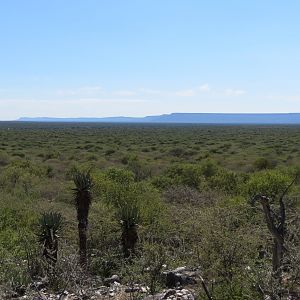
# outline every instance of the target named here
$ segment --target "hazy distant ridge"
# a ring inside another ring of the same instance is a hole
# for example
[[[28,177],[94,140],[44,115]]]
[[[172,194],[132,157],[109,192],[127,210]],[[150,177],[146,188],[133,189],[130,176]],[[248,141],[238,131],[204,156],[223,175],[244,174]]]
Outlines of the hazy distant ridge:
[[[288,113],[250,114],[214,113],[173,113],[171,114],[166,114],[155,116],[148,116],[140,118],[130,117],[117,117],[95,118],[62,118],[40,117],[37,118],[23,117],[16,121],[31,122],[95,122],[132,123],[183,123],[216,124],[300,124],[300,113]]]

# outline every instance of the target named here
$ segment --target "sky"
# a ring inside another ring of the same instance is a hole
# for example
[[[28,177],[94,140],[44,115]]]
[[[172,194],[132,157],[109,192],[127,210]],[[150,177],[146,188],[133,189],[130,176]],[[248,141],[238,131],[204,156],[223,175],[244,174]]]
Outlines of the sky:
[[[300,112],[300,1],[296,0],[90,0],[0,0],[0,120],[12,120],[21,117],[96,117],[119,116],[142,116],[176,112],[231,112],[235,113]]]

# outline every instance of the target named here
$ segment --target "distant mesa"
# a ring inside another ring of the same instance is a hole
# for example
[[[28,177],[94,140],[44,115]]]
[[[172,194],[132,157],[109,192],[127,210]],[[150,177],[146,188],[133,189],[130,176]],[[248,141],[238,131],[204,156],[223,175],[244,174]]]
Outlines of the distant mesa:
[[[173,113],[169,114],[166,114],[154,116],[138,117],[122,117],[124,116],[117,117],[95,118],[62,118],[40,117],[37,118],[23,117],[16,121],[29,122],[72,122],[76,123],[81,122],[112,123],[176,123],[207,124],[300,124],[300,113],[264,113],[260,114],[250,113]]]

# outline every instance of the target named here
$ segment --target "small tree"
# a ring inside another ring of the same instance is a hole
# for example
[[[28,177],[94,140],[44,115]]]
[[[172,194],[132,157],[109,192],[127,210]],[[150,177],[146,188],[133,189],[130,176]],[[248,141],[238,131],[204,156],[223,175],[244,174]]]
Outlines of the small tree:
[[[43,256],[49,265],[50,269],[54,269],[57,261],[59,232],[62,227],[62,217],[60,213],[51,212],[47,213],[43,213],[39,220],[39,234],[38,232],[39,241],[43,246]]]
[[[75,185],[74,192],[74,200],[77,212],[78,227],[79,241],[79,248],[80,262],[81,266],[86,267],[87,261],[87,238],[88,222],[88,218],[90,206],[92,199],[91,188],[92,190],[92,180],[89,172],[81,172],[77,170],[73,176],[73,180]]]
[[[116,214],[119,220],[121,225],[122,233],[121,237],[122,241],[123,253],[125,258],[129,258],[135,251],[136,244],[138,240],[138,226],[140,219],[140,210],[137,203],[133,199],[128,200],[130,201],[126,200],[118,203]]]
[[[280,279],[283,267],[283,260],[285,252],[286,252],[285,241],[287,234],[286,221],[286,207],[285,198],[294,184],[298,176],[296,176],[292,179],[288,175],[280,173],[276,171],[269,171],[257,174],[249,181],[250,192],[252,195],[252,201],[260,201],[268,229],[273,238],[272,257],[272,263],[273,273],[275,277]]]

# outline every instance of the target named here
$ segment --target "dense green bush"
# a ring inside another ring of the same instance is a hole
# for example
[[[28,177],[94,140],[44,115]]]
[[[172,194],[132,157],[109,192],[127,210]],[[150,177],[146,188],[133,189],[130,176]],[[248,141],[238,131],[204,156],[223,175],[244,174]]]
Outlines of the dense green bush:
[[[127,168],[134,173],[135,177],[135,180],[138,181],[144,180],[151,176],[151,169],[145,162],[141,161],[135,156],[134,157],[130,157],[127,162]]]
[[[133,249],[138,239],[138,235],[137,231],[139,226],[147,227],[147,231],[149,232],[158,226],[163,209],[163,205],[156,190],[148,183],[134,181],[135,178],[133,173],[127,170],[123,169],[110,168],[106,172],[95,175],[95,189],[98,197],[108,205],[111,205],[111,209],[115,212],[115,216],[119,223],[122,230],[122,235],[123,243],[128,242],[129,241],[124,241],[124,236],[134,236],[131,247]]]
[[[284,193],[284,192],[288,186],[292,181],[292,177],[289,173],[277,170],[271,170],[269,171],[263,171],[253,174],[250,178],[247,184],[247,191],[250,197],[252,198],[257,195],[263,195],[272,198],[279,196]]]
[[[219,190],[231,195],[238,194],[242,183],[242,176],[235,173],[231,171],[223,170],[219,170],[216,174],[212,175],[209,179],[209,187],[214,190]]]
[[[169,186],[176,185],[184,185],[188,186],[192,188],[199,189],[201,188],[201,184],[203,184],[204,178],[202,172],[201,166],[197,165],[189,164],[176,164],[167,169],[164,174],[153,180],[154,185],[160,188],[165,188]]]
[[[274,168],[276,164],[275,163],[274,161],[270,161],[269,159],[265,158],[258,158],[254,163],[254,165],[255,169],[260,170],[269,169]]]
[[[49,175],[49,171],[48,167],[35,163],[33,163],[27,160],[15,160],[8,165],[4,168],[0,175],[0,187],[13,191],[17,187],[23,188],[27,194],[30,192],[34,186],[40,179]]]

